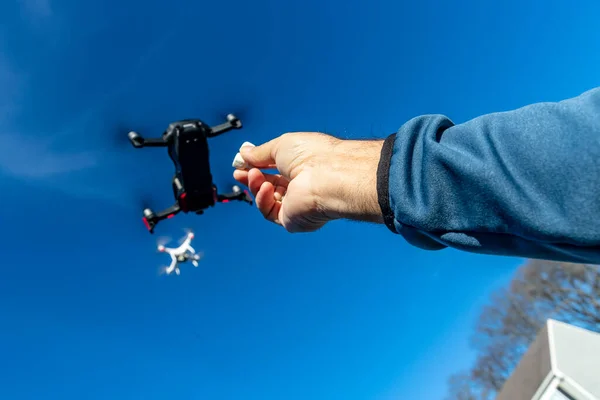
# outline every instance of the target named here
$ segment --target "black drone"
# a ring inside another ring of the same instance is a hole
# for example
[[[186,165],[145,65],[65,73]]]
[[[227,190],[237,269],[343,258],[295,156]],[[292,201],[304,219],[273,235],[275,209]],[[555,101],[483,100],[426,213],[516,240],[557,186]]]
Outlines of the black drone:
[[[153,234],[156,224],[160,221],[172,217],[181,212],[193,212],[200,215],[209,207],[214,206],[217,202],[224,203],[234,200],[244,201],[252,205],[252,199],[247,191],[243,191],[237,186],[233,186],[233,192],[226,194],[219,194],[213,180],[210,168],[208,139],[234,129],[239,129],[243,126],[241,122],[234,114],[229,114],[225,123],[212,127],[197,119],[190,119],[178,121],[170,124],[160,138],[146,139],[135,132],[129,132],[128,137],[134,148],[151,147],[167,147],[169,155],[175,166],[175,174],[172,181],[173,193],[176,201],[174,205],[158,213],[149,208],[143,209],[143,220],[149,232]]]

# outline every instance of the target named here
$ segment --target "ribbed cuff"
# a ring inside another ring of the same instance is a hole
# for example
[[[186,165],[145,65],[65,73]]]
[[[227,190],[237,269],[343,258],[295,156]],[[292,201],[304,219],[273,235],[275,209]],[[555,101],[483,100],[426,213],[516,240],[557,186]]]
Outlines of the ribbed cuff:
[[[397,233],[394,223],[394,214],[390,206],[389,191],[389,174],[393,152],[394,142],[395,144],[396,133],[390,135],[384,140],[377,172],[377,184],[378,200],[385,224],[393,233]]]

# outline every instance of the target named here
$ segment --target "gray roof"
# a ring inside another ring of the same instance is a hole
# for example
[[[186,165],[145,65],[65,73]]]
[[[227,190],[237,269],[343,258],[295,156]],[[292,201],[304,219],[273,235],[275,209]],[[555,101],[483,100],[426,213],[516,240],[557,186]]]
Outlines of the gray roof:
[[[571,325],[553,320],[548,320],[515,369],[495,400],[531,400],[537,398],[551,382],[555,378],[559,379],[554,381],[564,391],[578,399],[600,400],[600,334]]]

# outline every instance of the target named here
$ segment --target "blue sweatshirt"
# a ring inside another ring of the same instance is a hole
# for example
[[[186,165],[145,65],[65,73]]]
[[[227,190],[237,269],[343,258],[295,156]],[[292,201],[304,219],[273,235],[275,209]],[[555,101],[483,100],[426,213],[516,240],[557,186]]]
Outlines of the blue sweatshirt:
[[[600,87],[568,100],[535,104],[512,111],[488,114],[457,125],[444,115],[425,115],[412,119],[385,140],[378,170],[378,197],[387,227],[393,232],[400,234],[411,244],[424,249],[437,250],[449,247],[477,253],[594,264],[600,264]]]

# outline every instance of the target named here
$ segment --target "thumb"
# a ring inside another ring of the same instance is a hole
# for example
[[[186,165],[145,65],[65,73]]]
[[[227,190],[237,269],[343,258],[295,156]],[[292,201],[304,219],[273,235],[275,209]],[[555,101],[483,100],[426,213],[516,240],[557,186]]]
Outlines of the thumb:
[[[240,149],[240,153],[246,163],[254,167],[261,168],[267,168],[275,165],[276,156],[278,141],[278,137],[261,145],[253,147],[251,146],[244,146]]]

